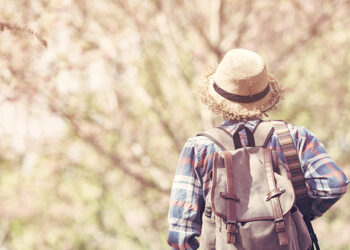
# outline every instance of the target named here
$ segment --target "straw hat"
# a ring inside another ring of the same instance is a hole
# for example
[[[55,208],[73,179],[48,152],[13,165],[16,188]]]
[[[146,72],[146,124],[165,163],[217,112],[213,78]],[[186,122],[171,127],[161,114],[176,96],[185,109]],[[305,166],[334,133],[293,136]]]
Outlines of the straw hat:
[[[228,51],[216,69],[204,75],[200,81],[197,88],[197,92],[202,102],[208,106],[214,113],[222,114],[225,119],[244,120],[251,118],[260,118],[266,114],[266,112],[275,108],[277,103],[282,99],[283,91],[278,81],[274,79],[272,75],[268,73],[265,62],[257,53],[243,49],[233,49]]]

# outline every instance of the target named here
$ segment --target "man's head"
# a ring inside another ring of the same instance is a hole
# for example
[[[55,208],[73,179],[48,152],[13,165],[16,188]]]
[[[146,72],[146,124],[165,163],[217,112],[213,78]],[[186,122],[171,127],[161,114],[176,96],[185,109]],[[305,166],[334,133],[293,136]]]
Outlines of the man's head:
[[[272,110],[281,99],[283,91],[278,82],[267,72],[266,65],[262,58],[254,52],[243,49],[233,49],[228,51],[215,70],[204,76],[198,84],[197,92],[203,103],[207,105],[213,112],[223,115],[225,119],[244,120],[251,118],[259,118],[266,114],[266,112]]]

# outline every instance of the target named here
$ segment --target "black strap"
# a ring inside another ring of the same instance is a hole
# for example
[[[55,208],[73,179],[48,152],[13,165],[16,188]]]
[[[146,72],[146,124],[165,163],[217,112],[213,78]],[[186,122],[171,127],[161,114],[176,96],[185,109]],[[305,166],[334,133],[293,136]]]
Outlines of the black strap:
[[[305,198],[303,199],[298,199],[296,202],[296,204],[300,211],[303,215],[303,218],[307,227],[312,241],[312,245],[311,250],[314,250],[316,247],[316,250],[320,250],[319,244],[318,243],[318,239],[315,232],[314,231],[311,221],[312,217],[311,216],[311,202],[309,198]]]
[[[255,147],[255,142],[253,134],[245,125],[241,124],[236,130],[233,135],[233,139],[234,143],[236,149],[241,148],[243,147],[240,139],[239,132],[243,130],[245,130],[247,136],[248,142],[248,147]]]
[[[318,239],[315,233],[310,219],[305,217],[305,216],[303,217],[309,232],[312,242],[311,250],[315,250],[314,249],[315,246],[316,250],[320,250],[319,244],[318,243]]]

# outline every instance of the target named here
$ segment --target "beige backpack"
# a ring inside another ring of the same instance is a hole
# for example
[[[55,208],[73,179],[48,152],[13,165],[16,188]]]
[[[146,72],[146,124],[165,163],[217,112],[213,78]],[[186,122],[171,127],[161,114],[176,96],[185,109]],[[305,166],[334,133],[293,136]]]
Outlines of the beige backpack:
[[[265,249],[312,249],[313,245],[308,228],[300,211],[295,205],[297,192],[298,199],[304,199],[308,194],[296,151],[287,126],[284,122],[261,122],[253,133],[241,123],[237,128],[233,136],[222,128],[215,128],[199,135],[205,136],[211,139],[223,150],[219,153],[214,152],[213,167],[211,174],[211,187],[206,199],[205,209],[202,219],[202,230],[200,240],[200,249],[206,250],[219,249],[217,250],[250,249],[254,250]],[[277,157],[277,152],[265,147],[273,133],[277,133],[282,150],[287,160],[288,168]],[[247,147],[242,147],[239,136],[239,131],[245,129],[248,141]],[[289,170],[293,184],[288,177]]]

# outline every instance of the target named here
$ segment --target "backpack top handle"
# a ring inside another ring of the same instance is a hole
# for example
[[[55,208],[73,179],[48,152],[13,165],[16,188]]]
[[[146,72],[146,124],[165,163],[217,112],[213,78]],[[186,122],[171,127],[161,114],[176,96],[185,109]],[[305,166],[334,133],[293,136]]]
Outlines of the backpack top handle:
[[[243,124],[241,124],[236,130],[233,135],[233,140],[235,147],[235,149],[241,148],[243,147],[240,139],[239,132],[243,130],[245,130],[247,136],[248,142],[247,146],[250,147],[255,147],[255,142],[253,133]]]

